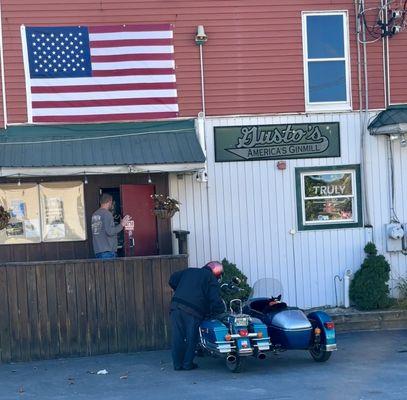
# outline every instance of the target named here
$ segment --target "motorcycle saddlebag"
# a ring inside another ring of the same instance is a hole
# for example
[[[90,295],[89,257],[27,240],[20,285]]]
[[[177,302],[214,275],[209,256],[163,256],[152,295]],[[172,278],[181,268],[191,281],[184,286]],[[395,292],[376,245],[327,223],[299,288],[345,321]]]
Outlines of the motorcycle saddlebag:
[[[267,322],[269,334],[272,344],[280,344],[282,347],[290,349],[308,349],[311,341],[312,333],[312,325],[304,313],[300,309],[294,308],[288,308],[284,310],[274,313],[267,314]]]
[[[229,333],[227,328],[221,321],[214,319],[209,320],[205,320],[201,323],[200,327],[202,336],[208,341],[212,343],[221,342],[225,341],[225,336]]]

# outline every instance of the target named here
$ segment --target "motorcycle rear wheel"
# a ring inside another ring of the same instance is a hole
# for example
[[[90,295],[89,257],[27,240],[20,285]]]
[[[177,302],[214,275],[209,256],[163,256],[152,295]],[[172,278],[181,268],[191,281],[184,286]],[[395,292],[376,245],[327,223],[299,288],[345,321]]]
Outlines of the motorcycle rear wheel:
[[[332,353],[333,352],[329,352],[322,349],[320,345],[319,346],[315,346],[310,349],[309,351],[314,361],[319,362],[325,362],[331,357]]]
[[[226,359],[226,365],[230,372],[231,371],[233,373],[239,373],[242,371],[243,365],[243,360],[239,357],[237,357],[235,362],[228,362]]]

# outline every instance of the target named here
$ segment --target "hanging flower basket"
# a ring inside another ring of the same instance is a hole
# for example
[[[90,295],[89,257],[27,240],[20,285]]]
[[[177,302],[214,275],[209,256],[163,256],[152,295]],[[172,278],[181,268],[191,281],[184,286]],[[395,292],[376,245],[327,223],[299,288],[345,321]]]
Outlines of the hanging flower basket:
[[[180,203],[176,200],[167,196],[160,194],[156,194],[151,196],[154,202],[154,206],[153,213],[157,218],[164,219],[172,218],[177,211],[178,213]]]
[[[0,206],[0,230],[2,230],[6,228],[9,223],[11,216],[9,212],[5,210],[3,206]]]
[[[172,218],[175,214],[176,212],[175,210],[159,209],[154,209],[153,212],[157,218],[164,219]]]

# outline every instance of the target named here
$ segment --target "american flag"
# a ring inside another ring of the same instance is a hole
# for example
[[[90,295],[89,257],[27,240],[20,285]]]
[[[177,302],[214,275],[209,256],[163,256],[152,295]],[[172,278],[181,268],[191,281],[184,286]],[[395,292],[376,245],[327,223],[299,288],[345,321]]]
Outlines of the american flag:
[[[23,48],[27,89],[28,121],[42,123],[68,123],[114,121],[169,118],[178,117],[178,111],[172,26],[168,24],[159,25],[134,25],[79,27],[22,27]]]

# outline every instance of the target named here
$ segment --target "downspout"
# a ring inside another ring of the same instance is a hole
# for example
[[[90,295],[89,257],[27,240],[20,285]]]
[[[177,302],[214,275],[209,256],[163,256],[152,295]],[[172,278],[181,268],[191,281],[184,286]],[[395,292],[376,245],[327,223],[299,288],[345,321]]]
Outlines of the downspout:
[[[385,109],[390,105],[390,73],[389,68],[390,70],[389,61],[389,36],[385,35],[383,39],[383,63],[384,85],[384,93]],[[383,0],[381,0],[382,10],[382,16],[384,20],[385,25],[387,28],[388,20],[388,3],[384,4]]]
[[[356,25],[357,29],[357,46],[358,68],[359,101],[360,123],[360,148],[361,176],[362,196],[364,223],[365,226],[371,226],[371,222],[369,200],[367,190],[366,151],[365,150],[365,136],[367,131],[369,104],[368,76],[367,65],[366,34],[366,30],[364,24],[360,22],[360,12],[364,10],[364,0],[355,0]],[[364,78],[362,86],[362,63],[360,47],[360,37],[362,33],[363,57],[363,72]],[[363,87],[364,85],[364,106],[363,103]]]
[[[4,129],[7,129],[8,120],[7,117],[7,107],[6,92],[5,77],[4,58],[3,37],[2,20],[2,16],[1,1],[0,3],[0,61],[1,79],[2,93],[3,111],[4,125]]]
[[[197,28],[197,32],[195,38],[195,43],[199,46],[200,64],[201,91],[202,111],[198,115],[198,136],[205,158],[205,168],[197,173],[197,182],[206,183],[206,200],[207,210],[208,232],[207,232],[209,240],[209,258],[213,259],[212,241],[212,237],[210,224],[213,206],[210,201],[208,177],[208,170],[207,153],[205,129],[206,113],[205,90],[204,72],[203,51],[203,45],[207,42],[208,38],[204,30],[204,26],[200,24]]]

